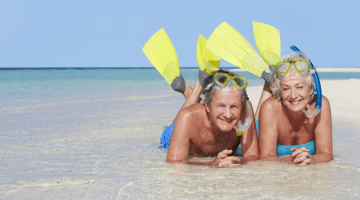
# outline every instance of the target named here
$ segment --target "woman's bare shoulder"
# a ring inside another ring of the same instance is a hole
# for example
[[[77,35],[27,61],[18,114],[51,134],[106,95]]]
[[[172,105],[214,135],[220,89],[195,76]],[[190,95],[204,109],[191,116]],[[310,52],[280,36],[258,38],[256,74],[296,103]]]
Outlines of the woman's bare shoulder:
[[[281,102],[275,97],[271,97],[269,98],[263,102],[262,107],[261,105],[261,110],[269,112],[267,111],[277,111],[279,107],[280,105],[281,107]]]
[[[323,94],[322,97],[322,101],[323,105],[328,106],[330,106],[330,102],[327,97],[326,98]]]

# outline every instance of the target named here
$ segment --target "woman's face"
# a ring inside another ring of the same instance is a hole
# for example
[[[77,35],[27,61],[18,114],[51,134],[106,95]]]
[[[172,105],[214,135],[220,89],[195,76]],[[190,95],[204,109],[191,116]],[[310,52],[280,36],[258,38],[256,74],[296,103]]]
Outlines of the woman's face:
[[[291,111],[296,112],[302,111],[309,102],[310,96],[310,95],[312,91],[311,87],[307,84],[305,78],[301,77],[298,73],[289,73],[284,78],[280,80],[280,90],[282,101],[286,108],[287,108]]]

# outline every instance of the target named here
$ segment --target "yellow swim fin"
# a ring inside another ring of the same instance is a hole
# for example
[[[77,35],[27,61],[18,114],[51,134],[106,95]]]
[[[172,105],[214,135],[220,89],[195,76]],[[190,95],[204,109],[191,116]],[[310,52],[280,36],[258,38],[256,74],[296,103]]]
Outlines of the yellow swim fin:
[[[277,62],[279,62],[280,58],[281,49],[280,38],[279,30],[276,28],[272,26],[262,23],[254,21],[253,22],[253,29],[256,45],[261,55],[265,61],[268,66],[272,65],[276,65]]]
[[[149,60],[158,71],[166,80],[171,87],[176,91],[183,93],[186,88],[185,81],[182,76],[180,72],[179,64],[176,52],[170,39],[164,29],[162,28],[153,35],[146,43],[142,49],[145,54]]]
[[[207,75],[212,74],[217,71],[220,64],[221,58],[206,48],[207,40],[205,37],[200,34],[198,40],[196,52],[197,60],[199,67],[199,79],[201,86],[203,83],[203,81]]]
[[[259,77],[263,77],[262,76],[263,71],[267,69],[268,67],[262,58],[261,58],[250,44],[242,35],[226,22],[224,22],[218,26],[210,36],[206,47],[211,51],[218,55],[225,60],[234,65],[238,67],[242,68]]]

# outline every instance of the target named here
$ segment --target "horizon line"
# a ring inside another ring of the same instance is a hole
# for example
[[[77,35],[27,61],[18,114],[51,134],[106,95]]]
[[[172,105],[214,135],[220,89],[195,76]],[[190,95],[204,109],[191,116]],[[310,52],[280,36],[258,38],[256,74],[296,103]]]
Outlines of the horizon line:
[[[156,68],[152,66],[147,66],[145,67],[0,67],[0,70],[8,70],[27,69],[39,69],[37,70],[44,69],[152,69]],[[241,70],[241,68],[234,66],[225,66],[219,68],[237,69]],[[318,68],[360,68],[360,67],[315,67]],[[198,69],[198,67],[196,66],[183,66],[185,67],[180,67],[180,69],[183,68]]]

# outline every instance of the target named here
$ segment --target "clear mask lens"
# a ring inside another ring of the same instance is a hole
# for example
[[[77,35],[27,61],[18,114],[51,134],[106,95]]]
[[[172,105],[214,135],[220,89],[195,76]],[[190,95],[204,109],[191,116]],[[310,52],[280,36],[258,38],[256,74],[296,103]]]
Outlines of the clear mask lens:
[[[241,76],[237,75],[232,76],[227,74],[221,73],[216,73],[214,77],[216,83],[221,86],[225,87],[228,85],[234,85],[238,88],[242,89],[242,88],[246,87],[247,83],[247,82],[246,78]]]
[[[281,63],[277,65],[277,70],[281,73],[286,73],[290,66],[290,63]]]
[[[297,68],[300,72],[304,72],[309,69],[309,64],[308,62],[299,60],[300,61],[295,62],[295,64]]]
[[[299,73],[303,73],[307,71],[310,67],[310,65],[308,61],[302,60],[297,60],[299,61],[291,62],[287,61],[278,63],[276,66],[276,70],[280,73],[282,74],[286,74],[289,73],[290,70],[295,70]]]
[[[226,85],[229,77],[225,75],[219,74],[215,77],[217,81],[217,82],[224,86]]]
[[[233,79],[237,85],[241,87],[242,88],[246,86],[246,84],[247,84],[245,79],[238,77],[234,77]]]

